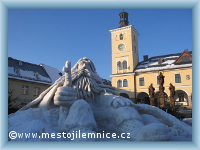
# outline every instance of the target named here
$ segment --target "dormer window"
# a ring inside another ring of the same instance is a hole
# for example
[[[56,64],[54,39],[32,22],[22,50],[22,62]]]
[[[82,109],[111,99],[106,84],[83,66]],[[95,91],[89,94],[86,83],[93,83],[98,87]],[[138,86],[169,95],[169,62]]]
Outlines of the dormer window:
[[[19,61],[19,66],[22,66],[22,61]]]
[[[15,68],[14,71],[15,74],[20,75],[20,69],[19,68]]]
[[[180,59],[180,63],[181,62],[191,61],[192,59],[188,56],[184,56]]]
[[[34,75],[36,78],[37,79],[39,79],[39,73],[37,71]]]
[[[163,63],[164,61],[164,59],[160,58],[158,61],[158,63],[159,65]]]

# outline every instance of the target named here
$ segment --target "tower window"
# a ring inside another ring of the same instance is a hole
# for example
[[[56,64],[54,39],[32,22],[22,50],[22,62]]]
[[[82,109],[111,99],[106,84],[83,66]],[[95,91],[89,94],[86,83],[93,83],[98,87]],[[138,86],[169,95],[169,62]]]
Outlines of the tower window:
[[[175,83],[181,83],[181,78],[180,74],[175,74]]]
[[[117,70],[122,70],[122,64],[119,60],[117,63]]]
[[[122,87],[122,80],[118,80],[117,83],[117,87]]]
[[[139,84],[140,86],[144,86],[144,77],[140,77],[142,78],[139,78]]]
[[[127,79],[124,79],[123,82],[123,87],[128,87],[128,83]]]
[[[125,59],[122,63],[123,65],[123,69],[127,69],[127,61]]]
[[[121,32],[120,36],[120,40],[123,40],[123,34]]]
[[[134,46],[134,51],[136,54],[137,51],[136,46]]]

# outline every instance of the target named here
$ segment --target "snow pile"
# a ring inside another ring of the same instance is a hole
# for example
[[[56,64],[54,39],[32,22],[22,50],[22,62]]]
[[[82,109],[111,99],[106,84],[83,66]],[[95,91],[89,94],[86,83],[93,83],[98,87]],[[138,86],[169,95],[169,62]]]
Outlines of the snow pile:
[[[112,113],[107,116],[110,108],[107,106],[103,108],[101,107],[93,107],[94,116],[91,114],[92,110],[91,109],[84,100],[79,100],[69,109],[69,114],[66,118],[65,124],[69,129],[67,133],[73,133],[76,131],[80,130],[85,133],[92,133],[97,135],[100,131],[102,135],[104,131],[107,132],[113,133],[113,130],[117,129],[118,124],[124,124],[119,128],[123,128],[123,131],[128,131],[124,133],[130,132],[134,135],[134,139],[139,140],[144,138],[149,141],[169,140],[172,141],[192,141],[192,128],[174,117],[160,109],[149,105],[143,104],[134,104],[135,109],[133,109],[135,113],[128,114],[124,113],[124,109],[131,111],[132,107],[118,107],[116,113],[116,108],[113,108],[115,115],[119,117],[117,123],[114,123],[112,118],[109,119],[109,116],[114,117]],[[36,135],[37,133],[37,138],[34,136],[25,137],[25,136],[14,139],[9,138],[9,140],[14,141],[73,141],[69,138],[64,138],[60,136],[60,138],[51,138],[53,137],[40,138],[44,132],[46,134],[53,134],[57,135],[63,133],[64,129],[58,125],[59,115],[59,107],[49,110],[45,110],[41,108],[30,108],[24,111],[19,111],[13,114],[9,115],[8,122],[8,132],[14,131],[18,134],[22,135],[29,134],[28,133]],[[119,139],[110,138],[96,139],[74,139],[83,141],[92,140],[108,140],[121,140]],[[106,129],[100,127],[100,125],[108,127]],[[134,117],[134,121],[130,119]],[[92,117],[96,116],[95,120]],[[122,139],[125,140],[131,140],[129,139]],[[105,98],[103,101],[107,99],[109,98]],[[97,122],[97,127],[95,122]]]

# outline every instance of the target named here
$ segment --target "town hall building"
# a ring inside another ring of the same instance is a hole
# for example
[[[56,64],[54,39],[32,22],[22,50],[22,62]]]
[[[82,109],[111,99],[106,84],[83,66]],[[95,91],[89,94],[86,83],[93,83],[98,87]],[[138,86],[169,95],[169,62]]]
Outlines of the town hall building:
[[[122,12],[119,14],[120,18],[119,27],[113,30],[109,30],[111,34],[112,58],[112,75],[110,76],[112,80],[112,86],[116,87],[119,94],[132,100],[136,103],[141,103],[150,104],[149,91],[149,86],[152,84],[155,89],[155,98],[159,107],[159,81],[158,79],[159,73],[162,73],[164,77],[164,91],[165,103],[169,102],[170,90],[169,91],[170,82],[175,88],[175,93],[174,97],[175,101],[175,105],[182,106],[191,109],[192,107],[192,51],[188,51],[188,49],[182,50],[178,53],[162,55],[149,58],[146,54],[143,61],[139,61],[138,37],[139,35],[138,31],[135,29],[133,25],[129,25],[127,12]]]

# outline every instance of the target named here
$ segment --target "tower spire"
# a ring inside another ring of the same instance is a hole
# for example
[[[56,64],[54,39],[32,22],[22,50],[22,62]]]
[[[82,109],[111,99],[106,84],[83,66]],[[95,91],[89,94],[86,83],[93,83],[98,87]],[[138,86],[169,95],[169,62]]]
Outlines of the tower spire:
[[[128,21],[128,14],[126,11],[125,13],[123,8],[123,10],[124,11],[119,14],[120,18],[120,23],[119,21],[120,27],[127,26],[129,22]]]

